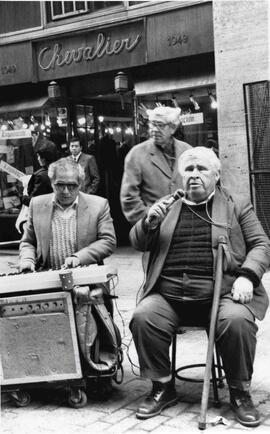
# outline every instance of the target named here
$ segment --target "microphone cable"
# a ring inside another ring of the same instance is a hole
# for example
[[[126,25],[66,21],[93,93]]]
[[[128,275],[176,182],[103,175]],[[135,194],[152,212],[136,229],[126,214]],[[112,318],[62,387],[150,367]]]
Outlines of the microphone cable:
[[[231,229],[231,225],[227,223],[215,222],[210,215],[208,208],[209,202],[211,199],[210,197],[210,199],[206,201],[205,206],[206,204],[205,210],[206,208],[206,214],[209,220],[206,219],[195,211],[190,205],[184,202],[188,209],[199,218],[212,225],[226,229],[226,230]]]

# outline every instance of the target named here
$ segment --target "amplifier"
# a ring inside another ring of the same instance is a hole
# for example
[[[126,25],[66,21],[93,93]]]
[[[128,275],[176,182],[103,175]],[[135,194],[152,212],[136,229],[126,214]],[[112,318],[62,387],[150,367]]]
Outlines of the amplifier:
[[[82,378],[82,374],[76,332],[72,302],[70,293],[61,291],[44,294],[9,297],[0,299],[0,357],[1,363],[0,367],[1,385],[11,385],[29,383],[47,382]]]

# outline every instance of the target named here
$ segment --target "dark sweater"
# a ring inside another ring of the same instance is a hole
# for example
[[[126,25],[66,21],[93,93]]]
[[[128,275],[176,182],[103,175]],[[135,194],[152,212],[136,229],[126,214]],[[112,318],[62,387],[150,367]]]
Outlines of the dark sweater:
[[[213,261],[211,241],[211,224],[208,223],[209,219],[206,213],[206,208],[205,204],[191,207],[183,204],[179,219],[176,225],[169,250],[166,258],[162,272],[162,275],[174,276],[184,272],[198,275],[202,275],[212,277],[213,269]],[[197,214],[203,217],[203,219],[196,215]],[[192,208],[196,213],[196,214],[191,211]]]
[[[213,277],[213,260],[211,240],[211,225],[207,216],[205,204],[194,206],[190,206],[183,204],[175,229],[169,249],[160,277],[158,284],[160,293],[167,298],[180,299],[210,299],[213,288],[212,275]],[[188,278],[198,280],[202,283],[198,285],[189,284],[187,280]],[[211,213],[211,201],[208,205],[208,212]],[[188,277],[183,278],[184,272]]]

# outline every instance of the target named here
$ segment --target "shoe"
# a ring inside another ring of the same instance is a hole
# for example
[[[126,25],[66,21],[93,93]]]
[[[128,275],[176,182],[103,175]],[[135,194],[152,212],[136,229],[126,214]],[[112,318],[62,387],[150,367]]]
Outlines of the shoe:
[[[253,403],[250,395],[248,391],[244,391],[236,389],[230,389],[230,397],[231,407],[233,411],[238,422],[245,426],[250,427],[255,427],[259,425],[261,421],[259,412],[255,407]]]
[[[149,394],[143,402],[138,408],[135,416],[139,419],[147,419],[155,416],[161,413],[161,411],[167,407],[174,405],[178,399],[176,393],[174,383],[171,381],[166,383],[154,382],[153,380],[153,385],[151,393]]]

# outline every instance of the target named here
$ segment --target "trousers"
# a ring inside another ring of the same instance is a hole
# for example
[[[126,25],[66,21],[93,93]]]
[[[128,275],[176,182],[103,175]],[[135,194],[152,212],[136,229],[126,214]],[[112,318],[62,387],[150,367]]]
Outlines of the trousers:
[[[131,319],[130,326],[138,356],[141,376],[153,380],[168,376],[171,372],[171,366],[169,350],[172,338],[179,325],[205,325],[210,323],[211,303],[198,301],[169,301],[158,293],[153,293],[142,300],[137,306]],[[257,340],[256,335],[258,328],[253,315],[247,307],[243,304],[235,302],[228,296],[223,296],[220,301],[217,318],[216,335],[216,341],[222,360],[227,383],[229,387],[233,387],[242,390],[248,390],[251,382]]]

